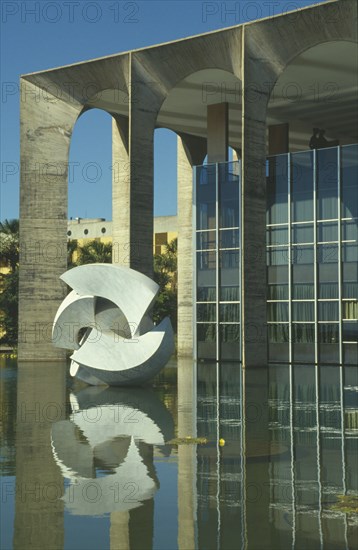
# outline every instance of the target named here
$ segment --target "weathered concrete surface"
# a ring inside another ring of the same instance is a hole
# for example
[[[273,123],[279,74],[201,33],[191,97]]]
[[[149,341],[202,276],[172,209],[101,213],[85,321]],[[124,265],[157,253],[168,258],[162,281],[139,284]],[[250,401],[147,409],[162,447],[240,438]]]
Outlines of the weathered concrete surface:
[[[193,165],[202,165],[206,152],[206,140],[189,136],[178,136],[177,147],[177,153],[178,203],[178,326],[177,348],[179,356],[193,357],[193,338],[195,327],[193,327],[193,216]]]
[[[21,179],[20,202],[20,270],[19,293],[19,360],[63,360],[64,352],[53,347],[51,341],[51,332],[52,322],[59,304],[65,296],[65,286],[59,279],[59,275],[67,269],[67,179],[69,146],[72,129],[79,113],[79,109],[52,96],[29,82],[21,80]]]

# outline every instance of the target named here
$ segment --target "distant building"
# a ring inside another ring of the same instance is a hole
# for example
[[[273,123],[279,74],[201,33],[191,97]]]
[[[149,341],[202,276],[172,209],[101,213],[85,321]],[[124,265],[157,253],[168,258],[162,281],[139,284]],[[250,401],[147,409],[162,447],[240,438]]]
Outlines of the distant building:
[[[112,233],[112,221],[107,221],[103,218],[76,218],[68,221],[68,225],[67,236],[69,240],[77,240],[80,246],[93,239],[99,239],[103,243],[113,242]],[[153,250],[154,254],[160,254],[165,252],[165,246],[178,236],[177,227],[177,216],[159,216],[154,218]]]

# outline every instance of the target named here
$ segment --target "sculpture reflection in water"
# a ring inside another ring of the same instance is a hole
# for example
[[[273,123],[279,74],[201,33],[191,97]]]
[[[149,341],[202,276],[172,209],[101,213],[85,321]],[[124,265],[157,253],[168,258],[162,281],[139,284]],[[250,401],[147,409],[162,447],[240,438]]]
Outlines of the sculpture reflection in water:
[[[116,386],[141,385],[155,376],[166,364],[174,351],[174,336],[170,319],[164,318],[159,325],[155,326],[150,315],[159,287],[154,281],[142,274],[127,267],[108,264],[90,264],[71,269],[62,275],[61,279],[73,289],[64,300],[58,310],[53,323],[52,339],[55,346],[73,350],[70,374],[92,385],[112,385]]]
[[[114,512],[121,512],[137,508],[145,501],[152,498],[159,487],[159,483],[153,464],[153,447],[158,447],[161,454],[168,454],[171,448],[164,444],[173,437],[174,429],[173,419],[168,410],[153,391],[146,389],[95,388],[90,386],[70,396],[72,412],[69,419],[55,423],[52,428],[51,439],[54,458],[61,470],[63,477],[68,481],[63,499],[67,510],[76,515],[96,516]]]

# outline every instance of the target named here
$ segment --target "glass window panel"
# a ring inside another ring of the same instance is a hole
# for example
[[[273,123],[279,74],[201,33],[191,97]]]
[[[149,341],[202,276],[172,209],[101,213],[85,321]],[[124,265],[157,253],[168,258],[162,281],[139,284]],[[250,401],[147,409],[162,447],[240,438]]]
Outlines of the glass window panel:
[[[288,219],[288,155],[279,155],[274,157],[270,157],[267,162],[267,223],[287,223]]]
[[[291,262],[294,264],[313,264],[314,260],[314,251],[312,246],[306,246],[299,245],[291,247]]]
[[[288,228],[286,227],[277,227],[275,228],[269,228],[267,234],[268,241],[267,244],[270,245],[280,245],[287,244],[288,242]]]
[[[315,342],[315,324],[310,324],[301,323],[299,324],[292,324],[292,339],[293,343],[311,343]]]
[[[321,299],[334,299],[338,298],[338,283],[325,282],[325,283],[321,282],[318,286],[318,297]]]
[[[216,305],[211,303],[206,303],[204,304],[197,304],[197,322],[211,322],[216,320]]]
[[[240,325],[238,324],[228,324],[226,325],[220,325],[220,339],[222,343],[235,342],[239,342],[240,340]]]
[[[320,242],[324,242],[337,241],[338,239],[338,223],[336,222],[332,222],[328,223],[319,223],[318,226],[318,241]]]
[[[318,341],[321,343],[333,344],[339,342],[339,325],[337,324],[319,324],[318,327]]]
[[[272,266],[268,267],[267,272],[267,278],[268,284],[287,284],[288,282],[288,265],[287,263],[284,265]]]
[[[297,300],[314,299],[314,284],[310,283],[296,283],[292,285],[292,298]]]
[[[317,261],[320,263],[337,263],[338,261],[338,246],[334,244],[328,244],[326,245],[318,245],[317,248]]]
[[[268,335],[269,343],[284,343],[289,342],[289,325],[287,324],[268,324]]]
[[[288,285],[286,284],[278,284],[276,285],[269,285],[268,288],[268,299],[271,300],[287,300],[288,298]]]
[[[230,162],[228,163],[219,164],[219,191],[220,199],[219,203],[220,215],[220,227],[238,227],[240,224],[240,178],[239,174],[240,166],[239,162]]]
[[[215,270],[216,262],[216,255],[215,251],[209,251],[207,252],[198,252],[197,255],[197,269],[200,270]]]
[[[197,204],[197,229],[215,229],[216,225],[216,214],[215,203],[214,202],[210,203],[203,203]]]
[[[286,247],[282,247],[280,248],[269,248],[267,251],[267,265],[269,266],[284,265],[288,263],[288,248]]]
[[[319,321],[338,321],[339,315],[338,302],[319,302],[318,305],[318,317]]]
[[[306,152],[292,154],[292,173],[291,177],[292,185],[291,193],[292,209],[292,221],[309,221],[313,220],[313,155],[311,150]]]
[[[197,232],[197,250],[201,250],[212,249],[216,248],[216,242],[215,231],[208,231],[204,232]]]
[[[313,224],[303,224],[301,225],[293,225],[292,228],[292,242],[295,243],[314,243]]]
[[[307,322],[314,321],[314,302],[292,302],[292,321],[303,321]]]
[[[197,326],[197,338],[198,342],[215,342],[216,340],[216,325],[214,324],[202,324],[198,323]]]
[[[314,284],[314,266],[312,262],[311,264],[293,265],[292,268],[292,281],[293,285],[300,284],[304,281],[304,284]]]
[[[358,322],[354,321],[351,322],[345,321],[343,323],[343,341],[352,342],[358,342]]]
[[[216,287],[198,287],[197,290],[197,301],[200,302],[206,302],[215,301],[216,299]]]
[[[358,240],[358,220],[354,220],[350,221],[346,221],[342,222],[342,240]]]
[[[343,245],[342,243],[342,261],[345,262],[358,262],[358,246],[355,244],[348,243],[344,243]]]
[[[234,303],[230,304],[220,304],[220,322],[240,322],[240,304]]]
[[[196,192],[197,214],[197,229],[214,229],[216,226],[216,172],[215,165],[207,165],[196,168]]]
[[[240,264],[240,253],[237,251],[224,251],[220,252],[220,267],[223,269],[238,269]]]
[[[356,366],[358,363],[358,346],[355,344],[349,343],[351,344],[346,344],[343,346],[344,362],[345,365],[352,365]],[[349,369],[352,370],[354,369]]]
[[[341,173],[342,217],[351,218],[358,218],[358,188],[357,184],[358,178],[358,144],[352,145],[341,147]]]
[[[354,281],[350,282],[345,282],[343,285],[343,292],[342,297],[345,298],[349,298],[358,299],[358,283],[357,281]]]
[[[288,303],[282,303],[278,302],[276,303],[269,303],[267,304],[268,308],[268,321],[275,322],[288,322]]]
[[[219,236],[220,240],[220,248],[239,248],[240,246],[240,238],[239,229],[231,229],[229,230],[220,230]]]
[[[354,320],[358,320],[358,301],[354,300],[350,301],[344,301],[342,304],[343,311],[342,314],[344,319]]]
[[[338,189],[338,148],[329,148],[325,149],[321,149],[316,151],[317,173],[317,215],[318,219],[333,219],[338,218],[338,199],[337,195]]]
[[[220,301],[240,301],[240,290],[239,286],[228,286],[226,287],[221,287],[220,290]]]

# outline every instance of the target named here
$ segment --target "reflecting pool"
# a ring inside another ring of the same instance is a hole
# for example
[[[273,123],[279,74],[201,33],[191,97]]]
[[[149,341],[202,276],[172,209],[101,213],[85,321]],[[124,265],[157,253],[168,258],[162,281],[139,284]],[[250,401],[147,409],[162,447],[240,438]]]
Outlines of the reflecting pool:
[[[270,365],[267,369],[242,370],[238,364],[193,363],[187,360],[172,361],[149,388],[122,388],[91,387],[68,378],[66,364],[22,364],[0,357],[1,404],[1,549],[106,549],[117,550],[272,549],[276,550],[357,549],[358,542],[358,369],[354,367]]]

